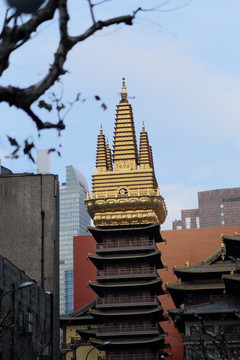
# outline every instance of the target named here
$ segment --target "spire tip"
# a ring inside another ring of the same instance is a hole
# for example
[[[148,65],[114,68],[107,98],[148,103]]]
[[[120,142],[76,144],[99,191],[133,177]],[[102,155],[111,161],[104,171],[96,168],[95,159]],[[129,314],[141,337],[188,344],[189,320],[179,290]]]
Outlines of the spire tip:
[[[122,103],[124,102],[128,102],[127,97],[128,93],[127,95],[125,81],[125,77],[123,77],[122,80],[123,83],[122,84],[121,100],[120,102]]]

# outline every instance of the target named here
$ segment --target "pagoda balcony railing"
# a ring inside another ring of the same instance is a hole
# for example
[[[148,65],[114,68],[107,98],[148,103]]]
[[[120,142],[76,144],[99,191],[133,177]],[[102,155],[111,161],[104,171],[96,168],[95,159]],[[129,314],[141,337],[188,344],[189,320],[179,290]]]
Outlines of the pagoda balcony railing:
[[[102,335],[100,336],[119,335],[125,335],[144,334],[142,335],[149,334],[158,334],[159,332],[159,328],[157,324],[126,324],[124,325],[110,325],[102,326],[97,329],[97,337],[100,333]]]
[[[127,194],[123,195],[121,193],[120,195],[118,190],[114,191],[108,191],[110,190],[102,191],[97,191],[92,194],[88,193],[87,198],[87,200],[93,199],[104,198],[115,198],[127,196],[129,197],[144,196],[160,196],[159,189],[137,189],[135,190],[128,190]]]
[[[159,355],[157,354],[152,354],[148,353],[150,354],[132,354],[114,355],[100,356],[99,355],[98,360],[159,360]]]
[[[156,296],[147,295],[143,296],[139,295],[140,296],[122,296],[117,297],[101,298],[97,299],[96,306],[96,307],[101,308],[99,307],[120,306],[127,306],[132,305],[136,306],[141,305],[139,306],[146,305],[155,305],[159,304],[159,302]]]
[[[138,241],[134,240],[126,241],[118,240],[112,241],[105,241],[104,243],[98,244],[96,246],[96,250],[109,250],[113,249],[113,250],[117,249],[128,248],[134,248],[136,247],[137,249],[141,248],[145,249],[152,248],[152,247],[155,248],[155,241],[153,240],[143,239],[145,240],[138,239]]]
[[[128,268],[130,269],[124,268],[109,269],[101,270],[97,270],[96,280],[105,279],[113,279],[118,278],[135,277],[133,278],[140,277],[146,277],[157,278],[158,274],[155,267],[150,267],[146,268]]]

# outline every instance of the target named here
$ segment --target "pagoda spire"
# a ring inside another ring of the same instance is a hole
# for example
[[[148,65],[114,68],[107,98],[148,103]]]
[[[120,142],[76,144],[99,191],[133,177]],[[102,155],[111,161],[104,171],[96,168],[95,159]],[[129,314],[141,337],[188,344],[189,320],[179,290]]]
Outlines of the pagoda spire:
[[[115,122],[114,141],[114,150],[113,155],[114,167],[116,171],[135,170],[137,169],[138,161],[138,155],[137,146],[132,108],[127,99],[127,95],[125,82],[125,78],[123,78],[123,82],[120,102],[117,108],[116,118]]]
[[[140,158],[139,162],[140,166],[140,170],[144,169],[153,168],[153,163],[151,147],[149,145],[148,135],[146,131],[145,130],[145,126],[143,121],[142,131],[140,134]]]
[[[126,89],[125,81],[125,77],[122,78],[123,83],[122,86],[121,99],[120,103],[128,103],[127,96],[128,95]]]
[[[105,172],[107,169],[107,162],[106,145],[105,136],[103,133],[102,124],[100,127],[100,133],[98,136],[97,151],[96,160],[96,164],[97,172]]]
[[[111,150],[109,146],[108,140],[107,139],[106,152],[107,164],[107,168],[109,171],[113,171],[112,157]]]

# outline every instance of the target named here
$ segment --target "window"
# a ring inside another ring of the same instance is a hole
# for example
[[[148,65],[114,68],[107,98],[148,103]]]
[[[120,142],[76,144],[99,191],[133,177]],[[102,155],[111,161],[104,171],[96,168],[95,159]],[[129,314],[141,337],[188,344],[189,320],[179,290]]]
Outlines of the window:
[[[224,208],[224,204],[222,204],[221,203],[220,208]]]
[[[191,227],[191,217],[186,217],[185,220],[185,225],[186,229],[190,229]]]
[[[194,336],[197,335],[199,335],[199,326],[195,325],[196,326],[190,326],[190,334]]]
[[[232,324],[226,325],[227,324],[223,325],[220,325],[219,328],[219,333],[226,334],[240,334],[240,325],[238,324]]]
[[[176,229],[182,229],[182,227],[183,226],[180,225],[176,226]]]
[[[222,210],[221,215],[222,216],[224,216],[224,212]]]
[[[196,228],[200,228],[200,223],[199,216],[198,216],[195,218],[196,222]]]
[[[225,223],[224,219],[223,221],[222,219],[221,224],[224,225]]]
[[[210,332],[213,333],[214,333],[214,326],[212,325],[206,325],[205,328],[205,330]]]

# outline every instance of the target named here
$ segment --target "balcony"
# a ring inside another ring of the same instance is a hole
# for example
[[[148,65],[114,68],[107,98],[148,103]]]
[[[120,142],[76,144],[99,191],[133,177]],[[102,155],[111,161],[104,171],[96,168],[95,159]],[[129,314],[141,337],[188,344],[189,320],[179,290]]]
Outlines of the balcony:
[[[102,326],[97,329],[97,336],[129,336],[134,335],[132,336],[141,335],[158,335],[159,333],[159,325],[155,324],[125,324],[123,325],[108,325]]]
[[[158,274],[155,267],[140,267],[138,268],[121,268],[111,269],[97,270],[96,279],[97,280],[99,281],[104,280],[110,280],[129,279],[133,279],[131,278],[138,279],[136,278],[145,279],[154,279],[158,278]]]
[[[98,299],[96,304],[96,308],[101,308],[118,307],[139,306],[152,306],[160,304],[156,296],[152,296],[148,295],[144,296],[138,295],[140,296],[120,296],[116,297],[100,298]]]
[[[155,240],[143,239],[145,240],[138,239],[126,240],[118,239],[120,240],[116,240],[104,241],[103,243],[97,244],[96,249],[96,253],[98,254],[105,253],[124,252],[133,251],[137,251],[156,250]]]
[[[144,189],[139,189],[141,188],[134,190],[129,190],[127,194],[123,195],[120,195],[118,190],[114,191],[101,191],[97,192],[96,190],[93,194],[87,194],[87,200],[91,199],[108,198],[115,198],[127,196],[131,197],[148,196],[160,196],[159,189],[148,189],[150,188]]]
[[[159,355],[157,354],[125,354],[121,355],[114,355],[100,356],[99,355],[98,360],[159,360]]]

